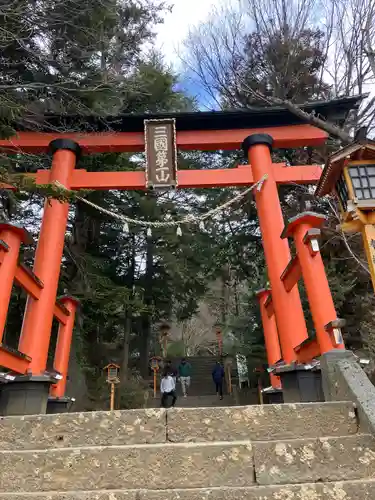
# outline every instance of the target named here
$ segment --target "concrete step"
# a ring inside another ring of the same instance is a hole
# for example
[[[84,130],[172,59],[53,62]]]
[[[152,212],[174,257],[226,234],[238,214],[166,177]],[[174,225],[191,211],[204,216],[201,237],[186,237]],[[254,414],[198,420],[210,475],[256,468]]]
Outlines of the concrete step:
[[[225,408],[190,408],[183,409],[177,408],[168,410],[168,423],[167,428],[169,441],[176,442],[211,441],[218,439],[222,441],[241,440],[266,440],[304,438],[313,438],[323,436],[337,436],[354,435],[357,431],[357,421],[352,403],[309,403],[270,405],[236,406]]]
[[[0,500],[373,500],[375,496],[375,480],[360,480],[356,481],[335,482],[322,484],[310,483],[299,485],[267,486],[209,488],[169,490],[125,490],[54,492],[39,492],[31,495],[27,493],[0,494]]]
[[[369,435],[357,435],[344,437],[280,441],[268,442],[257,442],[253,443],[256,482],[261,485],[292,484],[297,483],[339,481],[361,479],[375,479],[375,439]]]
[[[162,443],[168,440],[175,442],[208,441],[216,440],[219,433],[221,441],[283,439],[351,435],[357,433],[357,422],[352,402],[336,402],[334,403],[311,403],[272,405],[265,405],[199,408],[177,408],[168,410],[168,419],[164,409],[129,410],[110,412],[94,412],[18,417],[8,417],[0,419],[0,450],[19,450],[96,446],[108,446],[155,443]],[[194,399],[201,405],[204,399]],[[230,397],[224,396],[223,404]],[[192,401],[189,395],[185,402]],[[179,398],[178,405],[183,400]]]
[[[0,493],[55,491],[103,490],[110,489],[133,489],[142,488],[146,489],[195,488],[206,487],[208,482],[211,487],[230,486],[251,486],[254,482],[252,445],[248,441],[231,443],[170,444],[103,447],[70,448],[23,452],[17,451],[0,452],[0,468],[1,472]]]

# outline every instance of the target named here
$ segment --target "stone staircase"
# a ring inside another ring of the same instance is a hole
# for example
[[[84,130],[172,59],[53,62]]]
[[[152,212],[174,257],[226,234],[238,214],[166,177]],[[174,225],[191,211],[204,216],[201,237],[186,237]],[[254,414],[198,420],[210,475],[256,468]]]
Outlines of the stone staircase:
[[[229,395],[225,395],[221,401],[216,395],[194,396],[190,396],[190,395],[186,398],[184,398],[180,395],[177,400],[176,404],[176,408],[201,408],[203,407],[207,408],[212,407],[220,407],[235,406],[235,399]],[[154,398],[150,397],[148,401],[148,408],[160,408],[161,404],[160,397]]]
[[[375,442],[371,435],[361,433],[352,403],[327,403],[216,408],[184,408],[169,410],[141,410],[83,413],[4,418],[0,420],[0,500],[262,500],[369,500],[375,498]]]
[[[187,358],[187,361],[191,364],[192,370],[191,385],[189,389],[189,394],[192,396],[200,396],[211,395],[215,393],[215,387],[212,378],[212,371],[216,361],[215,356],[196,356]],[[180,358],[176,358],[171,360],[174,366],[177,368],[180,362]],[[236,371],[233,366],[232,371],[232,375],[233,383],[235,383],[237,375]],[[180,393],[180,384],[177,384],[178,393]],[[226,393],[226,384],[224,382],[223,388]]]
[[[220,407],[235,406],[234,398],[229,395],[224,395],[223,400],[221,400],[215,395],[207,396],[189,396],[186,398],[180,397],[177,401],[176,407],[181,408],[201,408]]]

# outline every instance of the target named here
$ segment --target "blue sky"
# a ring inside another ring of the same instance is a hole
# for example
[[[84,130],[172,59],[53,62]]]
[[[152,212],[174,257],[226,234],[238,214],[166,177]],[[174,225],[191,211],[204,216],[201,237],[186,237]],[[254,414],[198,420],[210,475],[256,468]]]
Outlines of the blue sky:
[[[186,36],[190,27],[192,27],[205,20],[215,4],[217,5],[217,0],[173,0],[173,4],[172,13],[165,15],[164,23],[157,28],[157,47],[161,50],[164,55],[166,62],[171,65],[177,70],[179,65],[178,54],[178,48]]]
[[[214,6],[218,4],[218,0],[174,0],[173,5],[172,12],[166,15],[163,23],[157,27],[157,33],[156,46],[163,53],[166,64],[174,69],[177,74],[182,75],[181,63],[178,54],[183,41],[188,33],[189,29],[204,21],[210,14]],[[181,80],[181,87],[186,94],[196,97],[202,110],[207,110],[206,99],[201,93],[202,91],[190,81]]]

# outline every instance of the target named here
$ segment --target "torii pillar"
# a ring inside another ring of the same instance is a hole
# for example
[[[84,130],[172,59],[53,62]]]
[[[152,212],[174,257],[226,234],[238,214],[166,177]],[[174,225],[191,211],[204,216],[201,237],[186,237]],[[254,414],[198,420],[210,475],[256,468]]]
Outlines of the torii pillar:
[[[43,401],[43,405],[47,405],[48,396],[51,384],[56,383],[56,374],[46,372],[49,347],[62,258],[63,254],[66,227],[68,218],[69,204],[55,199],[47,199],[45,204],[42,224],[35,257],[33,270],[43,284],[38,301],[29,295],[27,302],[19,345],[19,350],[31,358],[29,369],[28,385],[33,396],[38,394],[39,399]],[[49,144],[53,156],[50,174],[49,183],[58,182],[70,189],[71,178],[76,164],[76,160],[80,153],[80,145],[69,139],[56,139]],[[46,413],[42,409],[39,413]]]
[[[68,202],[61,202],[55,199],[48,199],[45,204],[42,225],[36,251],[33,271],[44,284],[38,301],[29,296],[27,303],[21,334],[19,349],[32,358],[30,369],[34,376],[43,374],[46,369],[49,345],[61,265],[69,207]],[[49,182],[53,183],[57,181],[69,189],[71,177],[76,163],[76,159],[80,152],[80,145],[69,139],[58,139],[51,142],[50,146],[53,156]]]
[[[13,285],[17,267],[19,254],[21,243],[29,244],[32,243],[32,239],[29,233],[22,227],[17,225],[6,223],[0,223],[0,245],[3,246],[4,250],[2,257],[0,269],[0,345],[2,342],[6,322],[8,309]]]
[[[55,351],[54,362],[54,368],[61,376],[57,383],[52,385],[47,410],[48,413],[60,413],[68,411],[68,405],[71,405],[74,401],[74,399],[65,396],[66,387],[68,378],[68,370],[70,357],[71,347],[73,339],[73,332],[77,308],[79,304],[79,300],[71,296],[65,296],[59,299],[59,302],[63,304],[68,311],[69,315],[65,324],[60,324],[58,332],[57,342]]]
[[[262,321],[268,365],[269,367],[273,367],[276,363],[281,361],[282,358],[276,322],[273,308],[267,307],[267,302],[271,294],[271,289],[262,289],[256,292],[259,303]],[[281,381],[280,377],[270,372],[270,377],[271,387],[265,393],[269,403],[278,403],[282,402]]]
[[[288,364],[296,360],[296,355],[294,348],[302,343],[308,336],[307,329],[298,289],[296,288],[288,292],[285,288],[280,278],[291,257],[288,242],[280,237],[284,227],[283,217],[278,194],[277,184],[273,174],[271,151],[273,143],[273,138],[267,134],[255,134],[247,137],[243,142],[242,147],[249,160],[255,182],[260,181],[265,175],[267,177],[260,189],[255,192],[255,196],[269,280],[271,285],[273,303],[283,359]]]
[[[321,227],[327,219],[324,215],[311,212],[304,212],[289,220],[283,231],[281,237],[286,239],[289,237],[293,237],[307,295],[314,324],[319,351],[321,355],[336,349],[343,350],[345,348],[341,332],[341,325],[345,322],[338,318],[336,312],[333,300],[320,251],[318,241]]]

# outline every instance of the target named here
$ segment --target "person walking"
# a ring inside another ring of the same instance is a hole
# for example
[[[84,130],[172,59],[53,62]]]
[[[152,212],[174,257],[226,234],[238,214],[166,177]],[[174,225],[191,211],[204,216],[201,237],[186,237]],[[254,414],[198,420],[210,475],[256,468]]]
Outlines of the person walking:
[[[188,389],[190,385],[191,381],[191,370],[192,372],[191,365],[186,360],[186,358],[182,358],[181,362],[178,368],[178,371],[180,379],[182,391],[184,398],[188,397],[187,396]]]
[[[165,365],[164,371],[168,372],[168,374],[172,376],[174,380],[175,384],[176,387],[177,383],[177,377],[178,373],[177,369],[173,366],[171,360],[166,360]]]
[[[212,375],[214,383],[215,383],[216,391],[217,395],[220,396],[221,401],[223,398],[223,382],[225,375],[224,369],[220,361],[217,361],[212,371]]]
[[[161,398],[161,405],[164,409],[169,407],[168,400],[172,397],[171,407],[174,407],[177,399],[176,392],[176,388],[174,378],[167,372],[169,371],[164,371],[163,376],[161,380],[160,386]]]

